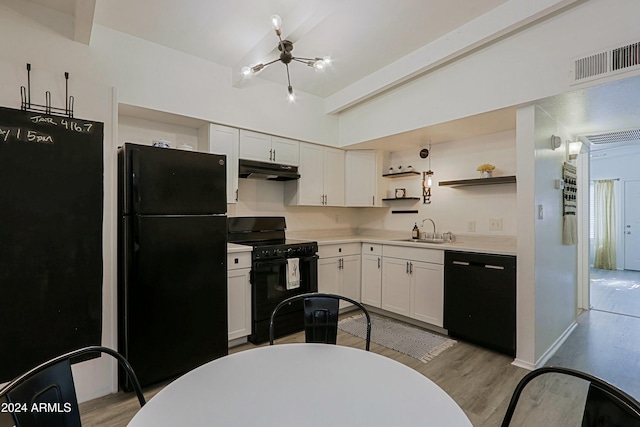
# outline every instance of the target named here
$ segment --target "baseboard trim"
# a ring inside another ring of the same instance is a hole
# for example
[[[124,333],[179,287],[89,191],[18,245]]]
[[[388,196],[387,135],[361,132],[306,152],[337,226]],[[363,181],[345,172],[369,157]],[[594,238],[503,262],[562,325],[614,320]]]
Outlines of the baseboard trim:
[[[522,368],[531,371],[535,369],[535,365],[533,363],[529,362],[516,358],[511,364],[514,366]]]
[[[551,358],[567,339],[575,329],[578,325],[575,320],[554,343],[537,361],[535,367],[537,368],[545,365],[547,361]]]

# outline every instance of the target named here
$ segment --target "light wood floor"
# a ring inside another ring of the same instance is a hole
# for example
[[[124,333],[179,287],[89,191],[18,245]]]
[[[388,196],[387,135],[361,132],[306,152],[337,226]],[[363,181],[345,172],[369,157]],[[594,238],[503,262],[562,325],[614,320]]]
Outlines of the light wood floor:
[[[451,396],[465,412],[475,427],[490,427],[499,426],[514,388],[527,371],[511,365],[512,358],[463,342],[459,342],[426,364],[390,349],[372,343],[371,350],[391,358],[416,370],[435,382]],[[592,310],[581,314],[577,328],[567,341],[547,364],[570,367],[594,374],[619,387],[640,400],[640,343],[637,332],[640,328],[640,318],[619,315]],[[139,408],[134,395],[119,393],[80,404],[83,422],[86,427],[124,427]],[[545,393],[555,412],[567,416],[571,408],[580,407],[577,397],[556,396]],[[364,348],[362,340],[340,331],[338,344]],[[540,391],[551,387],[539,386],[531,407],[541,407]],[[301,342],[305,339],[302,332],[277,342]],[[165,385],[161,385],[145,390],[145,396],[149,399]],[[231,353],[254,348],[251,343],[230,349]]]
[[[631,316],[640,317],[640,271],[626,270],[612,270],[590,269],[590,288],[591,307],[597,310],[626,315]]]

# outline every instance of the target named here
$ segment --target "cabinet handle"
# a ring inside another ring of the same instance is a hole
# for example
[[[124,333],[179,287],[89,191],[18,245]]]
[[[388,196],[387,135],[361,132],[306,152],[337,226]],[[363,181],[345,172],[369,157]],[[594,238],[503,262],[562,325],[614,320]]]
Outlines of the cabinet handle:
[[[409,264],[407,261],[406,266],[406,274],[409,274]]]
[[[413,265],[411,261],[409,264],[410,269],[409,267],[409,274],[412,274],[413,272]]]
[[[269,151],[270,155],[269,159],[270,161],[274,160],[272,158],[272,151],[274,150],[270,149]]]
[[[375,196],[376,195],[372,196],[372,206],[375,206]]]
[[[469,266],[470,264],[469,262],[457,261],[453,261],[452,264],[458,265]]]
[[[276,159],[276,151],[277,150],[273,149],[273,160],[275,163]]]
[[[380,269],[381,265],[381,259],[379,256],[377,261],[378,263],[378,269]]]
[[[236,193],[235,198],[236,202],[238,201],[238,197],[239,193],[238,194],[239,190],[237,188],[235,192]]]
[[[486,268],[500,270],[504,270],[505,268],[504,266],[492,265],[488,265],[488,264],[484,266]]]

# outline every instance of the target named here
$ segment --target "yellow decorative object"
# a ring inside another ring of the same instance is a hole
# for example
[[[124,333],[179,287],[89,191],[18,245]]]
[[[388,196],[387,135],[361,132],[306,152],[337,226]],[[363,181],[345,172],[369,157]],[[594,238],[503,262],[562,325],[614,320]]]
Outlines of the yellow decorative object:
[[[495,168],[495,166],[490,164],[483,164],[479,166],[478,165],[477,171],[482,172],[489,172],[494,170]]]

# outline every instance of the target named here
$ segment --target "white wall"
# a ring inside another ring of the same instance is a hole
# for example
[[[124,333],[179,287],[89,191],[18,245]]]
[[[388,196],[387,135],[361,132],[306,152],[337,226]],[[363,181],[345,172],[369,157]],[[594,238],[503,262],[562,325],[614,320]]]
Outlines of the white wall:
[[[512,36],[502,39],[479,51],[471,53],[453,63],[441,67],[411,82],[340,114],[340,145],[345,146],[489,111],[535,101],[539,99],[573,90],[569,85],[569,67],[573,58],[621,43],[638,40],[636,18],[640,13],[640,2],[633,0],[590,0],[536,25],[529,26]]]
[[[429,158],[434,172],[431,196],[432,204],[424,205],[421,200],[414,204],[410,202],[388,202],[390,208],[361,208],[358,217],[358,226],[366,228],[381,228],[393,230],[406,230],[408,238],[415,221],[420,226],[423,219],[429,217],[435,221],[439,232],[451,231],[455,234],[468,233],[468,222],[475,221],[476,234],[483,235],[516,236],[517,232],[516,197],[516,184],[463,187],[453,187],[437,186],[439,181],[479,178],[479,173],[475,170],[480,164],[490,163],[496,166],[493,176],[516,175],[516,155],[515,130],[458,141],[454,141],[433,145],[428,159],[420,159],[419,148],[390,153],[388,164],[397,170],[399,165],[405,168],[410,165],[419,171],[429,170]],[[386,178],[389,196],[393,197],[392,193],[395,188],[407,188],[409,196],[422,197],[422,175],[418,175],[405,178]],[[491,218],[503,218],[503,231],[489,230],[489,222]],[[418,209],[419,214],[391,214],[392,209]],[[432,231],[428,222],[424,231]]]
[[[576,245],[562,245],[562,191],[554,188],[554,180],[562,178],[562,165],[566,158],[565,143],[556,150],[551,150],[550,135],[559,135],[563,141],[573,140],[573,136],[543,110],[532,105],[518,110],[517,117],[518,213],[517,318],[518,347],[516,356],[519,364],[531,367],[542,365],[552,350],[572,327],[576,318],[577,296],[577,270]],[[542,206],[544,217],[538,218],[538,206]]]
[[[591,181],[619,178],[619,181],[614,181],[615,195],[616,221],[618,226],[616,236],[616,265],[617,269],[624,269],[625,246],[624,241],[624,185],[625,181],[640,180],[640,170],[638,166],[640,163],[640,153],[636,150],[629,150],[629,147],[622,147],[598,151],[591,159],[590,177]],[[594,251],[592,246],[590,254],[591,266],[593,262]]]

